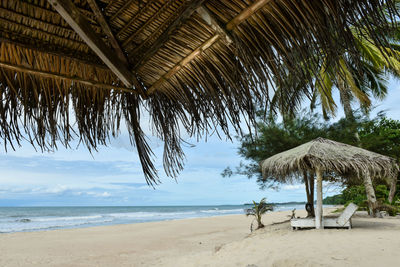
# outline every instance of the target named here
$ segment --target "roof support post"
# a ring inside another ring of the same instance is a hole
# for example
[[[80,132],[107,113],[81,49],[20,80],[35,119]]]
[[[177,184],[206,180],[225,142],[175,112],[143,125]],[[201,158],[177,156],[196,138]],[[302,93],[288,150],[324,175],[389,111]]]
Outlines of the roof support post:
[[[94,31],[87,19],[80,12],[74,4],[69,0],[47,0],[61,16],[93,51],[126,86],[131,87],[138,82],[135,81],[136,78],[128,68],[115,54],[102,40]]]
[[[317,179],[317,208],[315,211],[316,215],[315,220],[315,225],[316,229],[322,229],[324,228],[322,218],[323,214],[322,201],[323,198],[322,193],[322,185],[323,173],[321,169],[319,168],[318,167],[316,171]]]

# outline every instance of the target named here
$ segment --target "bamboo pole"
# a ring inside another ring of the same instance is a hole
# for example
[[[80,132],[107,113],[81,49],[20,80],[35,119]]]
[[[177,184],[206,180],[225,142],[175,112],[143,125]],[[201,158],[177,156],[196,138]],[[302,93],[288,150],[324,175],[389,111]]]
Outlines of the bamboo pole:
[[[50,44],[48,43],[43,43],[39,46],[29,45],[31,44],[22,43],[6,38],[0,36],[0,43],[5,43],[23,48],[32,50],[50,55],[76,61],[76,62],[92,66],[92,67],[99,68],[103,70],[110,70],[107,66],[99,64],[84,58],[88,54],[84,54],[80,52],[75,51],[74,54],[67,54],[64,52],[56,52],[53,50],[48,48],[52,48]],[[14,37],[18,34],[14,33]]]
[[[317,208],[315,212],[316,214],[315,221],[315,225],[316,229],[323,229],[323,223],[322,218],[323,214],[322,203],[322,185],[323,173],[321,169],[319,168],[316,169],[317,179]]]
[[[146,93],[149,95],[153,93],[162,83],[170,78],[180,70],[188,63],[193,59],[204,51],[217,41],[220,37],[220,35],[216,34],[209,39],[199,47],[186,57],[183,59],[158,80],[148,89]]]
[[[233,19],[226,25],[226,29],[229,31],[233,30],[233,29],[244,21],[246,20],[262,8],[269,2],[273,0],[258,0],[243,10]]]
[[[125,25],[117,34],[118,37],[121,37],[125,32],[132,24],[133,23],[141,16],[146,13],[148,8],[149,9],[152,5],[154,2],[154,0],[149,0],[143,8],[139,9],[139,10]],[[116,17],[112,17],[110,21],[114,20],[115,18]]]
[[[144,53],[140,53],[140,49],[145,45],[148,39],[151,39],[151,35],[138,46],[134,50],[129,50],[131,55],[137,55],[136,64],[132,67],[135,71],[145,62],[150,59],[153,55],[157,53],[160,48],[169,40],[171,35],[189,19],[196,10],[205,0],[193,0],[184,7],[179,13],[177,17],[164,31],[150,46]],[[154,31],[153,34],[158,32]]]
[[[127,59],[112,31],[105,18],[104,15],[96,2],[96,0],[87,0],[87,1],[89,5],[96,17],[103,31],[107,36],[118,57],[124,64],[128,66],[129,64]]]
[[[129,35],[127,39],[123,41],[123,47],[126,48],[132,40],[133,40],[146,29],[147,26],[154,22],[154,20],[164,12],[165,12],[166,8],[170,6],[171,2],[171,0],[168,0],[168,1],[164,3],[164,5],[153,14],[140,28],[136,30],[131,34]],[[121,37],[121,31],[118,35]],[[128,29],[126,28],[122,29],[124,30]]]
[[[136,0],[128,0],[130,1],[126,1],[124,5],[116,11],[117,12],[113,15],[111,17],[109,20],[110,22],[117,18],[122,12],[128,9],[128,7]]]
[[[115,54],[115,52],[106,45],[98,34],[94,31],[89,22],[84,15],[83,16],[71,0],[47,0],[49,3],[82,39],[91,49],[127,87],[131,87],[137,83],[136,78],[126,65]]]
[[[15,71],[26,73],[33,75],[37,75],[43,77],[55,79],[60,79],[62,80],[71,81],[94,87],[106,89],[107,89],[119,90],[127,92],[136,93],[138,92],[134,90],[118,86],[115,86],[94,81],[81,79],[80,78],[70,77],[50,72],[46,72],[20,66],[13,65],[9,63],[4,62],[0,62],[0,67],[2,68],[9,69]]]
[[[146,93],[149,95],[153,93],[157,90],[157,88],[176,73],[185,65],[212,45],[222,36],[226,38],[225,34],[217,30],[217,34],[214,35],[203,44],[182,60],[171,69],[166,74],[161,77],[154,83],[151,86]],[[258,0],[246,8],[230,21],[226,25],[225,27],[221,27],[222,31],[228,33],[233,30],[238,26],[244,21],[246,20],[272,0]]]

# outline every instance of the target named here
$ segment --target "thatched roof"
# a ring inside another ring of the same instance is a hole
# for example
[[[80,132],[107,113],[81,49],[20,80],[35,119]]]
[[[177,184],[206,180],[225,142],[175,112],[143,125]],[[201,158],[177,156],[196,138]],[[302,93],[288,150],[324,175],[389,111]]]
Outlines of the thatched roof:
[[[242,117],[253,123],[256,106],[268,103],[268,86],[273,83],[285,88],[290,96],[296,90],[288,76],[310,81],[321,57],[328,57],[334,62],[345,50],[357,55],[350,27],[362,27],[376,44],[386,44],[386,40],[376,34],[390,31],[386,18],[396,22],[395,0],[365,0],[144,0],[2,0],[0,6],[0,134],[5,146],[18,144],[24,138],[43,149],[52,149],[60,142],[67,147],[74,135],[71,116],[76,118],[77,137],[91,149],[108,142],[108,138],[117,135],[122,121],[126,119],[133,143],[137,146],[147,182],[156,182],[156,172],[151,159],[151,153],[139,124],[142,105],[149,111],[155,134],[165,141],[164,164],[168,175],[173,175],[182,168],[179,126],[195,137],[205,135],[218,126],[229,137],[228,124],[232,124],[239,133]],[[293,101],[302,101],[297,97],[288,97],[282,105],[290,106]]]
[[[390,179],[398,174],[398,167],[395,159],[357,147],[322,138],[318,138],[311,141],[284,152],[279,153],[271,157],[260,162],[262,173],[264,178],[271,176],[276,177],[283,180],[287,180],[289,176],[298,176],[303,175],[303,172],[315,172],[317,168],[327,173],[335,173],[340,176],[350,176],[355,177],[363,175],[368,175],[373,178],[378,177]]]

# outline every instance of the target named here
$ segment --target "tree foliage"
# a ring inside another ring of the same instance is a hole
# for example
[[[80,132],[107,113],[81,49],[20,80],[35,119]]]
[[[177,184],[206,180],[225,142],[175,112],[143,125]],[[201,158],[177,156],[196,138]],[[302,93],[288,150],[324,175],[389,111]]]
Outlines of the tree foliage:
[[[222,176],[227,177],[237,174],[246,176],[250,178],[256,177],[259,184],[262,188],[269,187],[276,187],[280,182],[277,180],[264,181],[259,166],[260,161],[276,154],[287,150],[324,135],[325,122],[321,122],[320,116],[310,112],[304,112],[304,116],[298,116],[293,118],[289,117],[284,119],[284,122],[277,122],[270,117],[265,123],[261,116],[257,125],[256,136],[246,135],[240,140],[241,143],[237,153],[249,163],[245,164],[242,162],[234,171],[229,167],[223,171]]]
[[[392,157],[396,159],[400,162],[400,121],[384,117],[382,114],[377,119],[364,122],[359,132],[361,144],[362,147],[369,150],[385,155]]]
[[[318,58],[319,64],[319,68],[312,70],[307,70],[316,77],[312,83],[303,79],[295,79],[298,77],[292,77],[291,80],[297,80],[297,91],[288,96],[286,88],[278,87],[277,91],[272,100],[271,110],[280,110],[282,114],[288,114],[285,109],[284,103],[292,98],[310,97],[304,94],[305,90],[302,88],[312,88],[311,104],[310,106],[313,111],[319,101],[325,120],[336,116],[337,107],[333,95],[335,88],[339,93],[340,97],[340,101],[344,109],[346,119],[350,120],[354,120],[354,112],[351,104],[356,100],[359,102],[359,106],[364,112],[368,112],[371,108],[371,97],[381,100],[387,95],[387,79],[389,74],[395,77],[400,77],[400,46],[398,45],[400,38],[400,30],[398,22],[389,22],[393,27],[391,31],[385,32],[378,32],[376,29],[377,25],[370,26],[375,30],[373,36],[368,32],[366,27],[350,27],[350,31],[354,37],[355,45],[352,49],[354,49],[359,53],[353,53],[348,49],[343,49],[333,61],[329,56],[329,51],[320,50],[316,55],[327,55]],[[384,45],[371,42],[374,36],[379,36],[389,41]],[[289,107],[289,111],[292,115],[303,103],[303,101],[298,101]],[[396,1],[396,8],[400,9],[400,2]],[[299,62],[298,65],[307,65],[307,62]],[[361,22],[365,18],[360,18]],[[386,51],[390,51],[389,55]]]
[[[233,170],[229,167],[223,171],[222,176],[227,177],[234,175],[244,175],[250,178],[256,177],[261,188],[271,187],[275,188],[282,182],[273,178],[265,181],[262,176],[259,165],[260,161],[276,154],[290,149],[312,140],[318,137],[322,137],[349,144],[354,145],[357,141],[352,133],[354,128],[357,129],[362,118],[358,116],[355,122],[350,122],[343,119],[335,123],[330,123],[322,119],[320,115],[312,112],[303,111],[295,117],[284,117],[281,123],[272,118],[264,121],[260,115],[255,135],[245,135],[240,141],[240,145],[237,153],[246,160],[246,163],[242,163]]]
[[[353,185],[345,188],[342,193],[324,198],[323,204],[334,205],[347,205],[352,202],[358,206],[360,210],[368,210],[368,203],[367,198],[365,192],[365,187],[362,185]],[[375,191],[376,197],[378,201],[379,209],[387,211],[389,215],[394,216],[400,212],[400,195],[399,191],[400,187],[398,184],[398,190],[393,203],[389,203],[388,198],[390,192],[388,186],[384,184],[379,184],[375,186]]]
[[[278,187],[281,181],[271,177],[267,180],[263,179],[259,165],[260,161],[276,154],[310,141],[318,137],[322,137],[347,144],[361,147],[371,151],[395,158],[400,162],[400,121],[386,118],[384,113],[379,113],[378,116],[372,119],[359,113],[356,114],[354,121],[343,119],[333,123],[323,120],[320,115],[310,112],[303,111],[297,116],[292,118],[286,117],[280,122],[270,119],[265,122],[260,118],[255,136],[247,135],[241,139],[238,154],[247,161],[242,163],[233,170],[229,167],[224,170],[221,176],[228,177],[234,175],[244,175],[250,178],[256,178],[261,188],[271,187],[274,188]],[[352,180],[340,180],[346,185],[360,184],[360,181]],[[358,133],[357,138],[353,133]]]

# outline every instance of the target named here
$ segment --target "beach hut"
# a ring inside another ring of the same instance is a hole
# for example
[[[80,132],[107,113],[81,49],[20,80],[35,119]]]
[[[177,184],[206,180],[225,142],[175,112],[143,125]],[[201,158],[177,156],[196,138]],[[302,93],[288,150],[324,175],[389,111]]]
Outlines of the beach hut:
[[[276,85],[284,89],[280,108],[288,111],[294,102],[301,101],[298,91],[304,89],[309,96],[312,89],[306,86],[299,89],[298,82],[313,84],[321,62],[337,62],[345,52],[355,56],[360,55],[353,35],[359,25],[363,34],[368,34],[371,42],[389,47],[384,37],[377,36],[377,32],[387,33],[395,23],[388,22],[388,18],[397,21],[396,1],[364,0],[310,1],[304,0],[5,0],[0,2],[0,138],[5,148],[15,148],[25,140],[43,150],[56,149],[60,144],[68,148],[72,139],[77,139],[91,150],[106,144],[120,132],[121,124],[126,124],[132,144],[136,146],[146,180],[149,184],[158,182],[157,170],[153,162],[152,151],[147,142],[141,123],[146,117],[154,134],[164,142],[164,168],[168,176],[175,176],[182,169],[184,158],[181,146],[181,133],[186,132],[190,137],[199,138],[214,133],[215,129],[229,137],[233,134],[240,134],[242,125],[255,125],[256,110],[269,102]]]
[[[318,138],[309,142],[273,156],[260,162],[262,173],[264,177],[271,176],[275,176],[284,178],[293,175],[301,175],[305,172],[316,173],[317,190],[317,204],[315,225],[318,230],[322,225],[322,182],[325,175],[334,175],[353,178],[362,178],[366,189],[368,200],[372,209],[373,214],[377,207],[376,199],[372,183],[371,178],[380,177],[386,178],[392,181],[397,181],[398,168],[395,159],[385,156],[360,148],[323,138]]]

